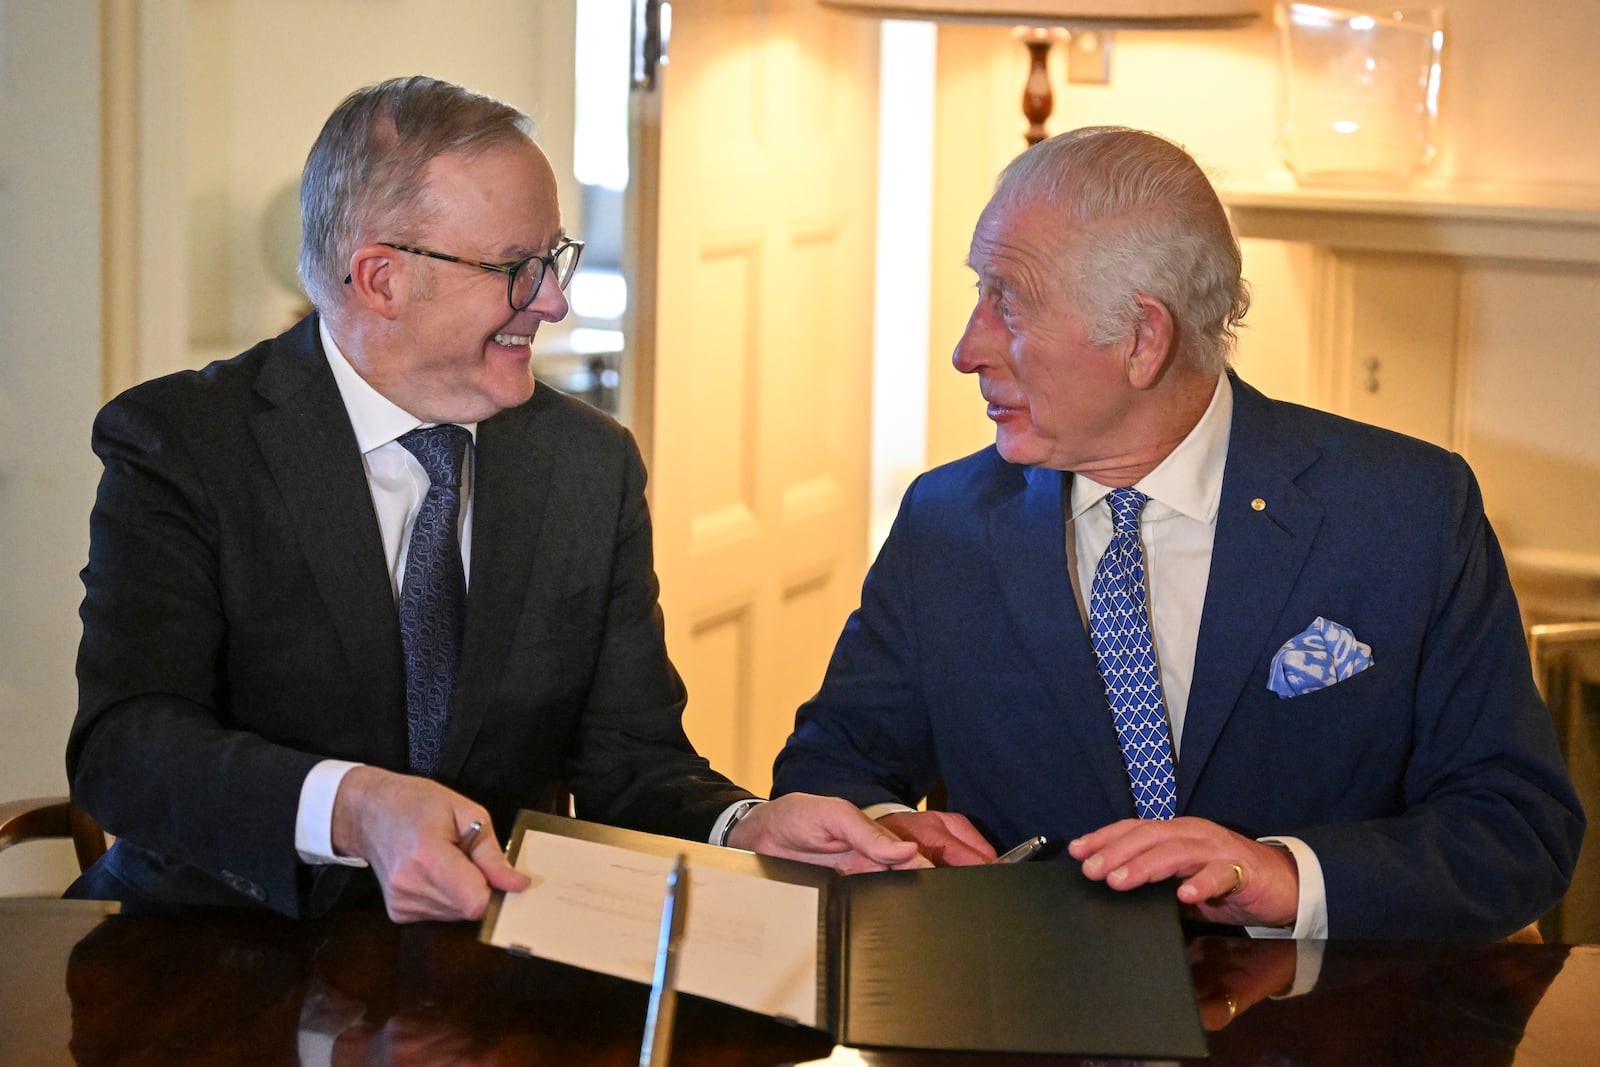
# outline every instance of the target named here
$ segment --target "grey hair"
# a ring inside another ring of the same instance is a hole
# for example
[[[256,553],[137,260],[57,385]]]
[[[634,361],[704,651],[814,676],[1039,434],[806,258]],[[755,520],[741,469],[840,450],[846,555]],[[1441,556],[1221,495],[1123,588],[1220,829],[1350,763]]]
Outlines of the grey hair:
[[[393,79],[361,89],[348,96],[326,121],[307,158],[301,181],[302,238],[298,269],[300,279],[313,303],[324,312],[337,305],[350,254],[361,244],[373,239],[414,240],[431,215],[426,193],[427,163],[446,152],[469,156],[493,147],[529,141],[532,121],[518,109],[448,82],[422,76]]]
[[[1228,365],[1237,342],[1237,329],[1250,304],[1248,283],[1243,279],[1240,250],[1217,194],[1200,166],[1181,146],[1157,135],[1119,127],[1088,127],[1052,137],[1023,152],[1000,174],[988,210],[1043,204],[1058,212],[1064,223],[1058,261],[1066,297],[1084,318],[1092,344],[1105,345],[1124,337],[1141,316],[1133,295],[1145,292],[1165,304],[1173,316],[1178,354],[1198,370],[1216,374]]]

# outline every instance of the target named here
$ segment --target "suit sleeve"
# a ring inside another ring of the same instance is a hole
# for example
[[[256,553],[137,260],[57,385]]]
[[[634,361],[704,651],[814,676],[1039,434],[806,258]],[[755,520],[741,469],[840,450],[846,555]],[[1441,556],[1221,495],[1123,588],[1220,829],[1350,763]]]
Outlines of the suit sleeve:
[[[795,729],[774,763],[774,796],[797,791],[842,797],[862,807],[880,803],[918,804],[938,781],[929,712],[923,700],[918,676],[914,602],[916,595],[913,504],[919,483],[912,483],[891,531],[863,585],[861,604],[848,618],[834,651],[819,692],[797,711]]]
[[[91,517],[89,560],[84,570],[83,633],[78,656],[79,708],[68,742],[67,767],[75,798],[111,832],[171,861],[170,877],[187,882],[200,894],[227,896],[216,881],[279,911],[294,915],[299,907],[293,825],[301,781],[317,758],[231,726],[226,714],[230,690],[223,666],[230,636],[220,594],[218,528],[208,491],[180,435],[162,417],[126,396],[108,405],[96,420],[92,447],[105,465]]]
[[[658,581],[653,566],[652,530],[644,493],[645,471],[635,443],[627,437],[621,478],[610,481],[620,495],[602,627],[589,689],[578,718],[565,771],[579,817],[689,839],[706,840],[719,814],[730,804],[753,795],[730,782],[697,753],[683,730],[682,715],[688,699],[685,687],[667,655]]]
[[[1398,937],[1473,941],[1501,937],[1535,919],[1560,898],[1571,878],[1585,823],[1545,709],[1532,681],[1519,613],[1500,550],[1486,519],[1476,482],[1460,457],[1453,457],[1443,516],[1436,601],[1430,606],[1415,678],[1412,749],[1400,788],[1402,814],[1360,822],[1306,827],[1295,831],[1316,851],[1325,873],[1331,937]]]

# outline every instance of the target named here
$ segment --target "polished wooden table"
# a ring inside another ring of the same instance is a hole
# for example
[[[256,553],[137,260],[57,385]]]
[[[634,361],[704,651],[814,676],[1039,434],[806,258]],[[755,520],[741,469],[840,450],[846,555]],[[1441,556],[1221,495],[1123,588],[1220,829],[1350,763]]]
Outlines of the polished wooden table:
[[[0,1064],[288,1064],[311,1063],[635,1065],[647,1001],[644,987],[479,945],[469,924],[394,926],[378,914],[358,913],[316,922],[294,922],[263,914],[219,912],[166,916],[119,915],[95,903],[0,900]],[[1592,1065],[1600,1063],[1600,947],[1518,945],[1454,946],[1333,943],[1326,947],[1315,988],[1299,996],[1274,998],[1295,972],[1292,943],[1202,938],[1190,943],[1190,957],[1213,1052],[1203,1063],[1276,1067],[1299,1065]],[[822,1063],[835,1067],[1003,1067],[1107,1060],[837,1049],[827,1035],[691,998],[681,998],[672,1067]]]

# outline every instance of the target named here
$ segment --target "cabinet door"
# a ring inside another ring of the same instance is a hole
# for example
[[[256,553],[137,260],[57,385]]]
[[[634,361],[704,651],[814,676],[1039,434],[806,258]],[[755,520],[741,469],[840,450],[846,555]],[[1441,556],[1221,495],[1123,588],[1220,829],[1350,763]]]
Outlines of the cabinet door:
[[[1318,274],[1325,297],[1317,304],[1322,320],[1317,328],[1322,372],[1322,406],[1361,421],[1383,426],[1451,448],[1458,447],[1456,374],[1459,277],[1455,266],[1446,260],[1420,256],[1325,251],[1319,254]]]

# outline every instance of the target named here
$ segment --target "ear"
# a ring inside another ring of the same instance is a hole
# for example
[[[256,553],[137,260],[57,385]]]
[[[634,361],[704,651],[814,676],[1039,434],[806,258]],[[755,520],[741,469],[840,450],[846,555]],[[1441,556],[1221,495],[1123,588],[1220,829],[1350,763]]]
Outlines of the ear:
[[[368,244],[355,249],[349,261],[349,274],[346,286],[353,304],[391,320],[398,317],[402,299],[402,268],[397,251],[381,244]]]
[[[1175,357],[1175,326],[1170,312],[1164,303],[1148,293],[1134,293],[1133,300],[1140,310],[1140,316],[1135,328],[1132,349],[1127,357],[1129,383],[1136,389],[1150,389],[1162,379]]]

